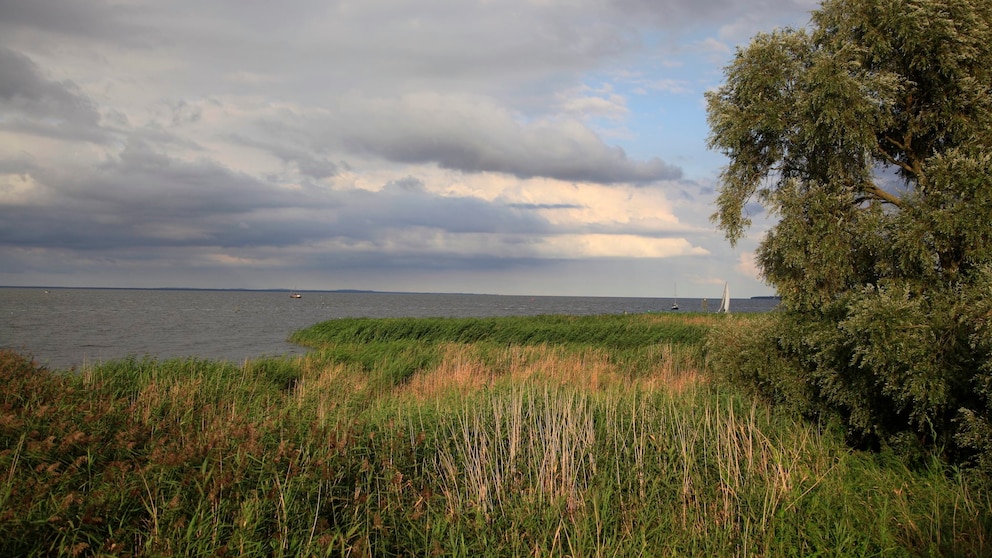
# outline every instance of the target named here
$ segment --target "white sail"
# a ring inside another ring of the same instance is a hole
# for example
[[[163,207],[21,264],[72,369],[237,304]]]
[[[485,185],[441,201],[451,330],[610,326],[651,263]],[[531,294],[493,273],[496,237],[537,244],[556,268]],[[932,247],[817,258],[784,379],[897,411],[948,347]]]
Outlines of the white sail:
[[[730,305],[729,288],[728,283],[725,282],[725,285],[722,298],[720,307],[718,312],[725,313],[730,313]]]

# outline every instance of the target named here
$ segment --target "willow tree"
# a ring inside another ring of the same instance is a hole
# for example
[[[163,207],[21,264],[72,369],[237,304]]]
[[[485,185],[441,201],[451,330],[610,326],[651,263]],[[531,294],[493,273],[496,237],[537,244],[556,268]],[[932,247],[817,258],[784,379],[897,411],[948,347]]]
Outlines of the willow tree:
[[[764,341],[788,367],[746,372],[769,396],[797,401],[809,412],[840,412],[856,439],[942,449],[956,457],[992,460],[992,383],[990,318],[992,314],[992,79],[992,3],[987,0],[825,0],[804,29],[786,29],[756,36],[726,69],[726,84],[707,96],[711,146],[730,158],[722,176],[714,219],[732,244],[743,237],[751,223],[748,208],[758,201],[775,219],[756,252],[764,277],[781,294],[784,310]]]

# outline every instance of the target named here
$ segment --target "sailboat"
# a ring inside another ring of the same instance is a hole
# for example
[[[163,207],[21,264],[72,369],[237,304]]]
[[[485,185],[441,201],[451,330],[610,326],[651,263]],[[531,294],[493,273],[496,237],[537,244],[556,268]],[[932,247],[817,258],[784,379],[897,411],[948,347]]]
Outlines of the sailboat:
[[[675,292],[673,298],[673,303],[671,307],[672,312],[673,311],[677,311],[679,310],[679,306],[677,302],[677,284],[675,287]]]
[[[730,306],[729,287],[727,282],[725,282],[723,293],[720,306],[717,313],[730,313]]]

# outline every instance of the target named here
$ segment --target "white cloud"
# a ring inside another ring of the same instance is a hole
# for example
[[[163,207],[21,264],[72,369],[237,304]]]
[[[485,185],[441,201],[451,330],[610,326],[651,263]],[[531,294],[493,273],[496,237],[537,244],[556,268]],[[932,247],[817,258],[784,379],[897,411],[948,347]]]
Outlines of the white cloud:
[[[708,37],[700,42],[698,46],[700,52],[706,55],[712,59],[719,59],[728,57],[733,51],[733,47],[726,42],[716,39],[712,37]]]
[[[598,117],[616,120],[626,117],[629,113],[626,104],[626,99],[621,95],[613,93],[606,96],[577,96],[564,99],[561,104],[561,108],[564,113],[575,116],[580,119],[598,118]]]
[[[668,258],[678,256],[703,256],[710,253],[703,248],[694,246],[685,238],[655,238],[626,234],[588,234],[584,235],[561,235],[545,237],[535,250],[544,257],[581,259],[582,258]]]
[[[737,264],[734,269],[742,275],[748,278],[756,280],[761,280],[761,273],[756,261],[754,252],[746,252],[740,254]]]

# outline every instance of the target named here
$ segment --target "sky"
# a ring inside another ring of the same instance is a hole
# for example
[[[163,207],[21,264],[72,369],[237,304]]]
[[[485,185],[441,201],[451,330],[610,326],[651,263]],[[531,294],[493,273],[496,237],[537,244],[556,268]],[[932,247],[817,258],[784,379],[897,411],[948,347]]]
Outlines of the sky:
[[[725,157],[709,149],[704,93],[719,87],[735,51],[757,33],[807,25],[814,0],[1,0],[0,5],[0,286],[354,289],[389,291],[545,295],[719,298],[726,281],[735,297],[774,294],[756,270],[752,253],[771,222],[754,206],[755,227],[733,248],[710,219]]]

